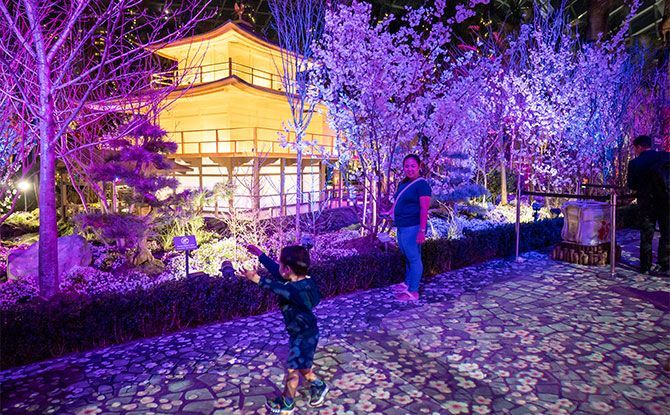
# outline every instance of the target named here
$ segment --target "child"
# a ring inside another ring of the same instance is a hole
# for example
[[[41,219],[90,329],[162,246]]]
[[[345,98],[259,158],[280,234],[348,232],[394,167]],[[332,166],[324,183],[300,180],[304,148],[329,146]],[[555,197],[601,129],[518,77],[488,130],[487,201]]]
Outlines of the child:
[[[276,279],[262,278],[254,271],[242,271],[246,278],[273,292],[279,296],[280,307],[289,337],[289,352],[284,391],[282,395],[267,401],[266,405],[272,414],[291,415],[295,408],[295,396],[299,381],[299,372],[310,383],[310,406],[320,406],[324,401],[329,388],[324,382],[317,378],[312,369],[313,359],[319,335],[316,317],[311,310],[320,302],[320,295],[317,286],[307,274],[310,262],[308,250],[301,246],[289,246],[282,249],[278,264],[273,261],[256,246],[250,245],[246,249],[252,254],[258,256],[261,263]]]

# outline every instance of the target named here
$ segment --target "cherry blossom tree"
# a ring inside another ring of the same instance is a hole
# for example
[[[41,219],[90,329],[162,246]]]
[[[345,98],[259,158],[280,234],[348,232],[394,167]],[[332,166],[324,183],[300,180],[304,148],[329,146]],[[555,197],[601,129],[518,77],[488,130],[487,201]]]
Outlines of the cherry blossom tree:
[[[595,182],[613,180],[615,171],[620,176],[624,161],[616,153],[623,154],[634,123],[652,123],[649,109],[661,90],[659,76],[648,76],[644,58],[626,42],[627,29],[638,3],[633,0],[627,20],[612,36],[588,43],[582,42],[576,29],[569,24],[563,8],[537,8],[528,22],[519,21],[518,29],[503,35],[496,32],[475,34],[470,44],[456,38],[454,28],[473,14],[474,3],[456,5],[451,16],[442,1],[434,7],[410,10],[395,30],[391,30],[392,20],[372,21],[369,4],[355,2],[327,11],[325,32],[316,54],[318,62],[316,82],[321,98],[328,108],[332,126],[347,139],[341,143],[343,161],[354,159],[361,165],[366,188],[372,201],[371,215],[363,211],[363,223],[373,232],[376,226],[375,205],[387,197],[399,161],[405,152],[419,152],[430,167],[432,176],[449,182],[450,161],[454,154],[465,154],[469,159],[466,164],[475,177],[484,177],[493,168],[499,169],[504,179],[508,167],[515,173],[523,173],[527,185],[538,190],[573,191],[580,178],[586,177]]]
[[[52,2],[40,0],[26,0],[12,1],[0,0],[0,73],[16,77],[15,88],[2,90],[15,110],[23,110],[20,119],[27,134],[36,138],[39,149],[39,177],[40,187],[39,286],[41,296],[50,297],[59,289],[58,271],[55,180],[57,156],[67,159],[78,130],[99,122],[99,112],[119,112],[119,101],[134,97],[140,102],[139,94],[150,81],[148,68],[159,69],[159,62],[151,62],[153,51],[149,46],[183,37],[204,17],[202,4],[195,2],[168,3],[161,11],[144,7],[142,0],[120,0],[116,1],[86,0]]]
[[[324,34],[316,52],[318,63],[316,81],[320,98],[327,106],[332,126],[347,139],[341,144],[341,155],[343,164],[354,158],[362,167],[366,192],[371,199],[369,216],[366,203],[363,213],[362,224],[374,233],[378,226],[377,207],[381,201],[388,198],[393,173],[404,153],[420,149],[419,135],[429,133],[436,137],[445,131],[438,131],[437,125],[448,126],[448,123],[433,123],[432,128],[425,128],[428,120],[435,111],[432,102],[439,90],[429,86],[439,81],[442,73],[449,70],[448,50],[454,33],[453,26],[473,15],[472,8],[483,1],[474,1],[448,8],[445,1],[437,1],[434,8],[426,7],[408,10],[397,30],[391,31],[392,18],[387,18],[377,22],[373,21],[369,4],[356,1],[327,11]],[[445,16],[447,10],[453,11],[453,15]]]
[[[630,17],[611,38],[592,43],[583,43],[566,21],[563,11],[559,8],[554,14],[543,14],[536,11],[533,22],[521,26],[518,36],[510,38],[502,60],[506,62],[500,82],[491,87],[504,99],[501,113],[511,137],[510,162],[516,172],[522,172],[529,185],[539,190],[572,191],[581,177],[588,177],[593,181],[607,180],[614,170],[613,155],[617,146],[621,146],[627,134],[627,120],[637,102],[632,98],[640,92],[644,60],[626,44],[625,37]]]
[[[450,58],[447,65],[441,72],[437,80],[427,87],[431,90],[424,96],[428,101],[429,115],[420,134],[418,151],[425,163],[431,166],[431,172],[444,191],[452,191],[450,183],[471,181],[478,177],[486,188],[486,176],[492,153],[495,153],[495,140],[491,137],[496,107],[496,99],[490,95],[489,83],[494,83],[500,68],[500,61],[481,50],[481,44],[469,45],[461,43],[450,52]],[[467,177],[454,168],[453,157],[455,153],[468,158],[459,162],[469,172]]]

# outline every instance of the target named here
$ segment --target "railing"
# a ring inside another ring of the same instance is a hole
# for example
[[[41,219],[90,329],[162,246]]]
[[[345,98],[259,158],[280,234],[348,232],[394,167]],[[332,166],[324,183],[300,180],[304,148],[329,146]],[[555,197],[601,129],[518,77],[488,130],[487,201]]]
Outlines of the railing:
[[[151,85],[155,88],[163,86],[170,86],[176,83],[183,85],[202,84],[230,77],[234,75],[251,84],[272,89],[283,92],[284,88],[281,75],[275,73],[262,70],[246,65],[235,62],[229,58],[227,62],[204,65],[157,73],[152,75]]]
[[[294,154],[295,151],[290,144],[283,148],[280,142],[280,135],[284,135],[288,143],[295,143],[295,134],[273,129],[258,127],[237,128],[181,131],[168,133],[169,138],[179,146],[175,154],[182,155],[225,154],[229,153],[282,154]],[[319,155],[324,154],[330,156],[335,155],[335,136],[307,133],[303,140],[316,143],[316,146],[309,146],[303,151],[304,155],[314,154]]]
[[[322,190],[303,191],[303,201],[301,207],[301,214],[307,214],[320,212],[324,209],[336,208],[346,206],[351,206],[351,200],[347,197],[338,197],[337,189],[331,186],[327,186]],[[281,194],[277,193],[271,194],[262,194],[259,199],[258,204],[258,212],[262,218],[271,218],[295,213],[296,206],[294,190],[287,193]],[[254,199],[252,195],[236,194],[232,205],[222,200],[218,200],[213,204],[204,206],[205,211],[217,215],[234,209],[239,213],[250,213],[254,212]]]

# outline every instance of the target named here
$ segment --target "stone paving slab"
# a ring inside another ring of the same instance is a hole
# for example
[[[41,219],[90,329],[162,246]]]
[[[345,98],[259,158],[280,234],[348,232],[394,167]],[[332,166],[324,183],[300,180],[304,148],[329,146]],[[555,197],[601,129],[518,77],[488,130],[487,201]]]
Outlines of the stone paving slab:
[[[376,289],[324,301],[317,309],[322,337],[316,357],[317,370],[333,388],[324,407],[316,409],[305,406],[306,389],[300,389],[297,403],[300,414],[615,414],[670,414],[670,376],[660,366],[670,355],[670,318],[668,313],[630,292],[670,291],[670,279],[639,275],[627,268],[610,278],[607,268],[580,266],[553,261],[544,253],[528,253],[521,263],[501,259],[437,276],[422,287],[422,300],[415,304],[397,303],[389,289]],[[276,312],[60,358],[0,372],[0,414],[265,414],[265,397],[280,392],[287,349],[280,315]],[[623,231],[624,261],[635,262],[637,232]]]

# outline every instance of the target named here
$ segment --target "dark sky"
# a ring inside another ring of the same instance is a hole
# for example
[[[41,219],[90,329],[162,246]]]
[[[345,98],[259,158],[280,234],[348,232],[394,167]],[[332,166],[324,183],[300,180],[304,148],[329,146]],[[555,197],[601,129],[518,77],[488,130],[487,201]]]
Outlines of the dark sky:
[[[203,24],[198,30],[203,32],[216,28],[227,21],[236,19],[237,15],[234,10],[234,6],[236,2],[243,3],[246,7],[246,11],[247,20],[253,18],[256,30],[272,40],[276,37],[272,29],[270,12],[268,7],[267,0],[211,0],[208,7],[216,11],[216,17]],[[426,0],[368,0],[373,6],[373,11],[377,16],[382,16],[388,13],[402,13],[404,7],[408,5],[414,6],[418,6],[426,2]],[[155,9],[161,9],[166,2],[163,0],[146,0],[145,5]]]
[[[234,10],[235,2],[243,3],[246,7],[246,20],[253,20],[256,31],[264,35],[271,40],[275,40],[276,36],[272,28],[270,12],[268,6],[268,0],[210,0],[208,7],[216,11],[216,16],[199,26],[198,32],[203,32],[214,29],[229,20],[234,20],[237,16]],[[559,8],[563,0],[491,0],[488,6],[481,7],[487,14],[491,14],[496,21],[518,21],[526,13],[522,12],[534,4],[544,4],[554,8]],[[653,5],[656,0],[641,0],[641,7],[637,16],[633,20],[631,27],[631,33],[649,32],[653,37],[655,33],[654,22],[660,19],[660,12]],[[387,14],[402,14],[404,7],[409,6],[416,7],[426,3],[431,4],[434,0],[365,0],[373,4],[373,12],[378,16],[383,16]],[[566,11],[572,19],[579,18],[579,27],[586,28],[586,16],[587,0],[565,0]],[[624,17],[627,9],[621,6],[624,0],[614,0],[610,24],[615,27]],[[144,4],[160,11],[167,0],[145,0]],[[448,0],[447,4],[454,4],[454,0]],[[348,0],[330,0],[344,2]],[[200,0],[204,4],[207,0]],[[169,0],[173,2],[181,0]]]

